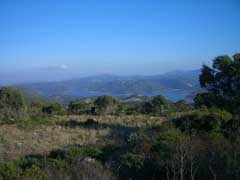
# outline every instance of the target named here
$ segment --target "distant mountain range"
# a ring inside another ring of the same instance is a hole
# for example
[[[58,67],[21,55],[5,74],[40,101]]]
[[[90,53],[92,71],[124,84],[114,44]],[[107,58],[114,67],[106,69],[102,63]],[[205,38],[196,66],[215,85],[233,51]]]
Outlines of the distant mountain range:
[[[161,94],[165,96],[169,99],[175,101],[182,99],[191,99],[191,96],[200,90],[200,88],[198,80],[200,72],[199,70],[195,70],[191,71],[177,71],[166,73],[161,75],[145,76],[120,76],[107,74],[87,77],[63,81],[56,82],[36,83],[24,84],[18,85],[18,87],[28,89],[35,91],[44,96],[49,97],[60,96],[83,97],[89,97],[103,95],[110,95],[120,97],[127,97],[133,95],[147,96],[151,96]]]

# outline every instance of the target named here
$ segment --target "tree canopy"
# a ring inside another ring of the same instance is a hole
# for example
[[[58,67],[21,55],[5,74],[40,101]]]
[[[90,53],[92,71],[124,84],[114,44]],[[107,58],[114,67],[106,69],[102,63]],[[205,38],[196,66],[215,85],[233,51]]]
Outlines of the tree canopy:
[[[207,92],[203,94],[199,95],[195,98],[195,102],[199,105],[214,106],[221,108],[227,109],[232,112],[239,112],[240,102],[240,54],[235,54],[232,58],[226,55],[216,57],[213,61],[212,67],[205,65],[203,65],[201,72],[200,79],[200,83],[201,87],[205,88]]]

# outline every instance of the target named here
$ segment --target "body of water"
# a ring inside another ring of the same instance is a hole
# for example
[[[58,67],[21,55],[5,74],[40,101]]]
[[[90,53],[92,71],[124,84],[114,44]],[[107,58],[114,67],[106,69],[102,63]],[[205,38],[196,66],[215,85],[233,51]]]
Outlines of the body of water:
[[[165,91],[153,93],[138,94],[136,95],[151,96],[162,95],[166,98],[170,100],[175,102],[180,100],[185,99],[191,94],[191,92],[182,90],[165,90]],[[118,97],[128,97],[135,94],[117,94],[102,92],[90,92],[72,91],[68,91],[63,94],[63,95],[79,97],[95,97],[104,95],[108,95]]]

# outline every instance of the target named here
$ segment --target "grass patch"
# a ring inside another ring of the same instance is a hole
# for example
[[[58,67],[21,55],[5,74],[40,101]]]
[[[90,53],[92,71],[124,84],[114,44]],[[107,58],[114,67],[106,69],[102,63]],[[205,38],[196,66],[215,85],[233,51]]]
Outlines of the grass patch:
[[[16,122],[17,127],[22,128],[38,128],[40,126],[47,126],[54,125],[57,123],[54,120],[48,117],[32,117],[32,118],[25,120],[18,121],[17,124]]]

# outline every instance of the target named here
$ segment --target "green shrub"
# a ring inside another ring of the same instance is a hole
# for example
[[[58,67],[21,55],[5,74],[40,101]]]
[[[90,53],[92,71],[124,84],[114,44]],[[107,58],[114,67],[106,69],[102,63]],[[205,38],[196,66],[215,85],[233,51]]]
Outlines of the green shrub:
[[[87,113],[89,109],[88,104],[79,100],[74,100],[76,101],[71,101],[68,106],[68,113],[71,114],[75,114],[79,115],[81,114],[85,114]]]
[[[69,147],[68,147],[63,150],[59,150],[51,151],[49,157],[55,159],[63,159],[69,162],[71,162],[80,157],[90,157],[95,159],[102,160],[104,156],[104,151],[103,153],[102,149],[93,147],[83,147],[75,146],[71,146]]]
[[[172,111],[179,112],[188,112],[192,110],[193,110],[193,106],[184,100],[179,100],[181,101],[177,101],[177,102],[173,104],[171,108],[174,110]]]
[[[66,159],[73,161],[75,159],[81,157],[90,157],[95,159],[102,160],[104,156],[104,152],[99,148],[89,147],[71,147],[66,150]]]
[[[92,158],[100,160],[103,159],[104,155],[104,152],[99,148],[87,148],[83,151],[83,155],[86,156],[92,157]]]
[[[180,142],[186,137],[180,130],[171,126],[166,126],[161,128],[160,134],[155,142],[154,142],[152,150],[155,152],[157,152],[161,159],[170,159],[173,154],[175,151],[175,146]]]
[[[117,109],[118,109],[118,105],[119,103],[117,99],[110,96],[102,96],[98,97],[94,102],[95,108],[95,110],[94,110],[96,114],[114,114]]]
[[[145,102],[142,107],[142,113],[147,114],[159,115],[163,115],[169,110],[171,105],[170,101],[166,100],[164,96],[160,95],[158,96],[153,97],[153,99],[149,102]]]
[[[47,159],[47,160],[45,164],[47,167],[47,168],[52,167],[50,168],[58,169],[58,170],[62,169],[66,170],[68,167],[68,166],[65,160],[60,159],[56,159],[51,158]]]
[[[205,106],[209,108],[214,107],[221,107],[221,104],[222,106],[224,101],[222,97],[214,95],[213,93],[208,93],[204,92],[206,93],[200,93],[195,96],[194,100],[194,104],[196,108],[200,108]]]
[[[7,162],[0,164],[0,179],[2,178],[4,180],[16,180],[18,176],[19,176],[21,172],[17,165],[14,161],[10,161],[12,162]]]
[[[44,102],[38,101],[37,100],[30,102],[28,105],[28,112],[30,116],[39,116],[40,114],[40,117],[43,113],[42,114],[42,109],[44,106]]]
[[[56,149],[58,150],[54,150],[50,152],[49,157],[50,158],[58,159],[62,159],[66,158],[66,151],[64,150]]]
[[[21,180],[46,180],[48,178],[45,172],[37,166],[33,165],[33,166],[25,170],[22,175],[20,179]]]
[[[62,115],[66,114],[65,110],[61,104],[57,103],[53,103],[48,106],[46,106],[42,108],[42,112],[50,115]]]
[[[217,109],[206,109],[204,110],[200,110],[189,115],[184,116],[173,120],[173,122],[176,126],[177,127],[184,131],[190,132],[195,131],[215,132],[220,132],[221,128],[223,123],[232,119],[232,114],[226,111]]]
[[[44,167],[44,160],[43,156],[39,155],[30,155],[25,157],[24,157],[18,160],[18,166],[22,169],[24,170],[30,168],[34,165],[35,166],[42,167],[40,168]]]
[[[127,167],[131,169],[139,169],[143,167],[144,163],[144,159],[141,155],[132,153],[129,153],[125,154],[122,158],[122,164]]]
[[[4,87],[0,89],[0,123],[9,122],[13,122],[17,120],[21,120],[26,118],[27,116],[27,107],[24,98],[20,92],[16,89],[11,87]]]
[[[225,136],[231,140],[240,142],[240,116],[234,116],[231,120],[227,121],[222,124],[222,130]]]
[[[67,148],[67,150],[65,152],[65,159],[68,161],[72,162],[79,157],[82,156],[83,152],[83,149],[79,147],[74,146],[72,147]]]
[[[53,121],[50,117],[42,116],[34,116],[36,117],[32,117],[29,119],[24,120],[20,121],[16,121],[18,122],[16,123],[19,128],[37,128],[41,126],[55,125],[53,124],[55,124],[54,119]]]

